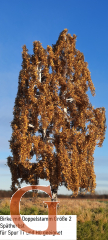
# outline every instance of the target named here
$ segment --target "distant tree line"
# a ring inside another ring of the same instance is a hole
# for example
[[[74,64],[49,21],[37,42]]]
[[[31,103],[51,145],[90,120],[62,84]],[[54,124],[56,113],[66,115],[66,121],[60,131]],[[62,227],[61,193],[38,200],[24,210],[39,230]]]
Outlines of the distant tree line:
[[[98,193],[90,194],[82,194],[84,193],[80,194],[76,197],[76,200],[78,197],[78,199],[82,198],[87,199],[103,199],[101,198],[105,199],[108,199],[108,194],[96,194]],[[10,190],[6,191],[7,190],[0,190],[0,198],[11,198],[13,194],[14,193]],[[26,192],[23,197],[26,198],[32,198],[33,194],[33,192]],[[39,197],[45,198],[48,197],[48,194],[39,192],[38,194],[38,198]],[[71,195],[68,195],[58,194],[58,198],[71,198]],[[74,196],[72,197],[75,198]]]

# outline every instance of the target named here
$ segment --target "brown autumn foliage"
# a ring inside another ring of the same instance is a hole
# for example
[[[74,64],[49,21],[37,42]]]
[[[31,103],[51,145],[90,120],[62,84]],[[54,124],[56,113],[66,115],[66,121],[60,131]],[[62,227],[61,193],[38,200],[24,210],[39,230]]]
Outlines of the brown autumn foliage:
[[[55,45],[50,46],[48,45],[46,51],[38,40],[33,43],[33,55],[28,54],[28,50],[24,44],[23,48],[22,57],[22,70],[20,71],[19,78],[18,92],[15,101],[14,110],[13,112],[14,118],[11,124],[13,132],[10,142],[10,147],[13,157],[9,156],[7,159],[7,164],[10,169],[12,176],[12,184],[11,189],[14,193],[17,189],[16,184],[20,187],[20,183],[24,181],[32,185],[38,185],[39,178],[49,180],[52,189],[64,184],[68,189],[73,191],[73,197],[78,195],[79,188],[93,193],[96,187],[96,176],[94,170],[94,158],[93,156],[96,145],[102,148],[102,144],[105,138],[106,126],[105,109],[104,107],[94,109],[89,100],[87,93],[86,93],[89,87],[92,95],[95,96],[95,88],[92,82],[90,72],[84,59],[84,54],[75,48],[76,40],[76,36],[74,33],[73,37],[67,33],[68,29],[64,29],[60,34],[58,40]],[[30,161],[35,154],[36,156],[36,163],[31,163]],[[51,74],[49,71],[50,67],[52,70]],[[37,132],[40,136],[35,136]],[[56,152],[53,151],[55,146]],[[50,137],[52,133],[54,137]],[[20,177],[21,181],[18,180]]]

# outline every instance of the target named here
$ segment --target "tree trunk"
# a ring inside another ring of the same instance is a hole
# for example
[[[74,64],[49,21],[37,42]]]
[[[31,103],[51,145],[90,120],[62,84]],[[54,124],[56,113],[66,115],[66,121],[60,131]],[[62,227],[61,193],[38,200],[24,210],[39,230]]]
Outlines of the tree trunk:
[[[58,201],[57,198],[57,189],[52,189],[52,197],[51,201],[54,202]],[[48,205],[44,204],[44,208],[48,207],[46,206]],[[59,204],[57,204],[57,208],[59,208]]]
[[[52,189],[52,197],[51,201],[57,201],[57,189]]]

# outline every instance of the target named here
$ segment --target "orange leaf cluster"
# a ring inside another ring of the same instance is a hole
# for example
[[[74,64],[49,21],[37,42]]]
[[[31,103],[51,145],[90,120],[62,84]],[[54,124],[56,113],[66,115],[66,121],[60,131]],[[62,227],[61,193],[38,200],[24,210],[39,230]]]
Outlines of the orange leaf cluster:
[[[37,185],[39,178],[49,180],[52,189],[58,189],[59,185],[64,184],[68,189],[73,191],[73,195],[76,197],[80,188],[93,192],[96,187],[96,176],[94,170],[94,160],[93,156],[97,141],[99,141],[98,146],[101,147],[105,137],[106,126],[105,109],[104,107],[95,109],[91,106],[87,93],[88,87],[89,87],[93,96],[95,95],[95,88],[92,82],[89,69],[87,68],[87,64],[84,60],[84,54],[75,49],[76,39],[76,35],[71,36],[66,28],[65,30],[61,32],[57,42],[52,47],[48,45],[46,51],[42,46],[40,42],[36,41],[33,44],[33,55],[29,55],[25,45],[23,46],[22,59],[22,70],[20,71],[19,78],[18,92],[15,100],[14,113],[14,118],[11,124],[13,131],[10,142],[10,146],[13,156],[13,158],[9,156],[7,162],[12,175],[12,185],[11,189],[15,192],[17,189],[14,184],[20,185],[24,181],[32,185]],[[36,163],[31,163],[30,161],[35,154],[36,156]],[[51,73],[49,73],[49,68],[53,69]],[[21,178],[21,182],[19,183],[19,178]],[[39,136],[35,135],[39,132]],[[54,146],[56,150],[54,153]],[[85,125],[89,122],[88,126]]]

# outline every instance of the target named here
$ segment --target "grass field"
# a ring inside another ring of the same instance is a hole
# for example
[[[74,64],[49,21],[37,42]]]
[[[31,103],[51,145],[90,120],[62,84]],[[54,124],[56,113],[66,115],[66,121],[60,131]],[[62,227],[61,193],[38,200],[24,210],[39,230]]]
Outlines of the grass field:
[[[108,238],[108,201],[103,201],[97,200],[91,199],[93,200],[85,199],[68,199],[58,198],[59,204],[59,208],[57,208],[57,215],[77,215],[77,239],[80,240],[107,240]],[[50,201],[50,198],[39,198],[39,197],[32,199],[34,198],[23,198],[23,196],[20,202],[20,214],[23,215],[48,215],[48,210],[47,206],[45,209],[43,201]],[[11,198],[2,198],[4,199],[0,199],[0,215],[10,215],[10,202]]]

